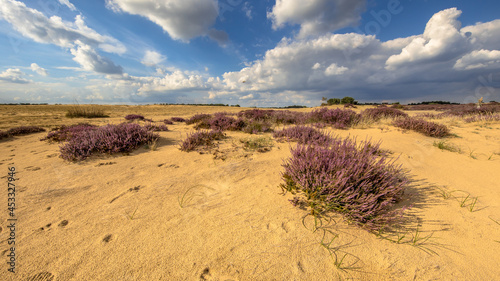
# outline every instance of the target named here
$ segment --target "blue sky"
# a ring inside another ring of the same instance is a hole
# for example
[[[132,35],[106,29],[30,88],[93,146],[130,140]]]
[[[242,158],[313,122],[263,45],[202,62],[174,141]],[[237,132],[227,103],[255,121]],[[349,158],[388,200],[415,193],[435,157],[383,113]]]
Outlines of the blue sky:
[[[413,102],[433,100],[445,100],[464,103],[480,99],[500,101],[500,2],[493,0],[472,1],[458,0],[308,0],[269,0],[255,1],[233,0],[100,0],[36,0],[28,1],[0,0],[0,102],[65,103],[137,104],[152,103],[218,103],[256,106],[319,105],[322,98],[351,96],[362,102]]]

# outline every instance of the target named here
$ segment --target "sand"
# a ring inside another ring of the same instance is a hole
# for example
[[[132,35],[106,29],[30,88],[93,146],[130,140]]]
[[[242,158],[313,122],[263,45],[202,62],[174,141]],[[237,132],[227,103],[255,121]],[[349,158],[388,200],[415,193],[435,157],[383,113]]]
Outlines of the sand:
[[[182,123],[168,125],[170,131],[161,133],[157,149],[143,147],[127,155],[102,156],[92,157],[80,163],[70,163],[59,158],[59,145],[38,140],[47,134],[39,133],[0,141],[1,193],[0,280],[350,280],[500,280],[500,123],[465,123],[458,119],[444,119],[435,121],[448,125],[456,136],[446,142],[461,149],[461,153],[437,149],[432,143],[439,140],[413,132],[403,132],[386,122],[345,130],[330,130],[337,135],[382,142],[381,147],[391,152],[390,157],[405,168],[415,182],[405,190],[405,198],[397,207],[412,206],[405,214],[405,232],[374,234],[344,221],[340,215],[332,215],[331,221],[323,220],[320,228],[314,228],[314,220],[307,212],[290,204],[291,193],[283,195],[280,188],[283,159],[289,157],[292,143],[275,143],[269,152],[246,151],[239,140],[251,135],[230,131],[226,140],[209,153],[179,151],[179,144],[193,128]],[[37,125],[49,129],[59,125],[89,121],[63,117],[69,106],[0,106],[0,130],[23,125]],[[89,120],[92,124],[120,123],[127,114],[142,114],[157,121],[175,116],[188,117],[197,113],[238,112],[244,108],[176,106],[102,106],[111,117]],[[16,264],[15,273],[8,272],[9,237],[7,203],[7,172],[13,165],[16,169]]]

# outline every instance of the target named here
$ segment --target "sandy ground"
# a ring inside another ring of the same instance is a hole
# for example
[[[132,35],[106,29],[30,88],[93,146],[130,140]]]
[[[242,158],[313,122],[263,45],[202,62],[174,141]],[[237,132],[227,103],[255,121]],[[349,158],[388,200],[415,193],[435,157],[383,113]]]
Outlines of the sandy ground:
[[[341,217],[333,215],[331,221],[321,221],[321,227],[315,229],[313,218],[305,211],[290,205],[291,194],[282,195],[280,187],[283,158],[290,156],[290,143],[277,143],[267,152],[246,151],[239,140],[251,135],[233,131],[212,153],[183,152],[178,149],[180,141],[194,128],[180,123],[168,126],[170,131],[161,133],[156,151],[145,147],[126,155],[92,157],[78,164],[65,162],[58,157],[59,145],[38,141],[46,132],[0,141],[1,193],[0,280],[350,280],[500,280],[500,123],[464,123],[459,120],[446,119],[437,121],[448,125],[456,136],[446,141],[462,152],[439,150],[433,143],[438,140],[412,132],[402,132],[387,122],[346,130],[332,130],[335,134],[382,142],[381,147],[391,152],[391,156],[406,169],[415,181],[405,192],[405,199],[399,206],[413,206],[406,214],[405,230],[377,235],[344,222]],[[0,130],[23,125],[38,125],[48,129],[61,124],[73,124],[88,120],[64,118],[68,106],[0,106]],[[173,106],[104,106],[111,118],[90,120],[93,124],[120,123],[125,115],[135,113],[158,121],[175,116],[188,117],[198,113],[225,111],[238,112],[244,108]],[[9,237],[7,203],[7,172],[12,165],[17,169],[16,194],[16,274],[8,272]]]

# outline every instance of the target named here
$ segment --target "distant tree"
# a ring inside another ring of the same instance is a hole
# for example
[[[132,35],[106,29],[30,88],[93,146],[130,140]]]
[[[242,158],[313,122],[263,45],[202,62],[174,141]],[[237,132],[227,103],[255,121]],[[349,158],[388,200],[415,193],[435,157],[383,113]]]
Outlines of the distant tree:
[[[327,104],[328,102],[328,105],[340,104],[341,100],[337,98],[330,98],[332,99],[328,99]]]
[[[358,102],[356,101],[355,100],[355,99],[351,97],[347,97],[347,96],[343,98],[342,98],[340,102],[342,104],[355,104]]]

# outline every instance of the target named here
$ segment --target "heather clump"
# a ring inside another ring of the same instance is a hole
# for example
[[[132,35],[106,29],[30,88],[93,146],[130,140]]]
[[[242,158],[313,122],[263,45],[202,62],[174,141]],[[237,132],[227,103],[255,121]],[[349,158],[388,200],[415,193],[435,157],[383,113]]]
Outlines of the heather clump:
[[[188,135],[188,137],[181,143],[180,150],[189,152],[195,150],[197,147],[202,146],[209,147],[213,145],[215,140],[220,140],[226,135],[222,131],[208,130],[199,130],[201,131],[194,132]]]
[[[10,136],[7,132],[3,131],[0,131],[0,140],[7,138],[11,137]]]
[[[134,120],[144,121],[146,120],[144,116],[136,114],[130,114],[123,117],[128,121],[136,121]]]
[[[267,121],[261,121],[253,119],[251,119],[247,121],[246,125],[242,130],[243,132],[251,134],[257,134],[263,132],[263,133],[267,132],[271,132],[273,131],[271,123]]]
[[[163,122],[165,125],[170,125],[174,124],[174,122],[168,119],[164,119]]]
[[[328,135],[314,128],[306,126],[300,125],[286,128],[282,130],[276,131],[273,133],[273,137],[281,141],[296,142],[300,144],[311,144],[324,145],[330,142],[333,138]]]
[[[24,135],[41,132],[44,132],[45,130],[46,129],[36,126],[18,126],[20,127],[15,127],[8,130],[7,131],[6,133],[11,136]]]
[[[170,120],[173,122],[185,122],[187,121],[183,118],[179,117],[172,117]]]
[[[406,117],[409,115],[398,109],[390,107],[378,107],[376,108],[370,108],[365,110],[361,112],[361,117],[375,121],[378,121],[383,118],[389,118]]]
[[[147,122],[149,123],[144,124],[144,128],[148,129],[147,130],[156,132],[161,131],[169,131],[168,127],[164,124],[156,124],[151,122]]]
[[[237,120],[231,117],[230,117],[223,113],[215,113],[214,115],[209,117],[210,118],[205,118],[199,121],[195,127],[195,129],[207,129],[223,131],[235,128],[235,124]]]
[[[500,121],[500,114],[479,114],[481,115],[476,115],[467,117],[463,120],[468,123],[475,122],[487,122]]]
[[[137,148],[141,145],[152,142],[158,139],[158,135],[139,125],[134,123],[124,123],[116,125],[108,125],[94,129],[83,130],[71,137],[66,144],[60,147],[61,157],[66,160],[71,161],[81,161],[96,153],[104,154],[108,154],[129,152]]]
[[[212,115],[208,114],[196,114],[189,119],[184,122],[189,125],[192,124],[197,123],[205,119],[208,119],[212,117]]]
[[[355,140],[349,139],[332,139],[323,145],[307,144],[299,144],[291,150],[292,156],[283,163],[285,170],[282,176],[285,183],[281,184],[282,188],[295,194],[302,194],[303,196],[293,198],[292,203],[310,207],[312,215],[318,215],[327,211],[334,211],[343,215],[346,219],[370,230],[376,230],[395,220],[402,212],[391,210],[394,205],[402,199],[403,189],[410,182],[400,166],[395,164],[383,156],[378,156],[374,152],[379,150],[379,144],[373,144],[368,141],[357,144]]]
[[[274,111],[272,115],[272,122],[278,124],[290,125],[291,124],[301,124],[305,122],[305,114],[300,112],[294,112],[286,110],[281,110],[279,111]]]
[[[268,120],[272,118],[274,113],[274,110],[273,110],[272,110],[250,109],[252,110],[247,110],[239,112],[237,116],[242,118],[254,120],[259,121],[264,121]]]
[[[431,137],[444,137],[450,135],[449,129],[445,125],[439,124],[421,119],[417,118],[408,117],[404,118],[399,118],[393,121],[393,125],[402,129],[415,131]]]
[[[53,129],[52,131],[47,134],[47,136],[41,139],[42,141],[46,140],[52,142],[59,142],[66,141],[70,139],[74,136],[82,132],[83,131],[88,131],[93,130],[98,128],[97,126],[85,123],[78,123],[80,124],[66,126],[66,125]]]
[[[328,109],[324,107],[323,108],[315,110],[311,112],[307,115],[306,119],[308,123],[325,123],[333,126],[338,129],[345,129],[353,125],[358,122],[360,117],[357,113],[352,110],[348,109]]]

